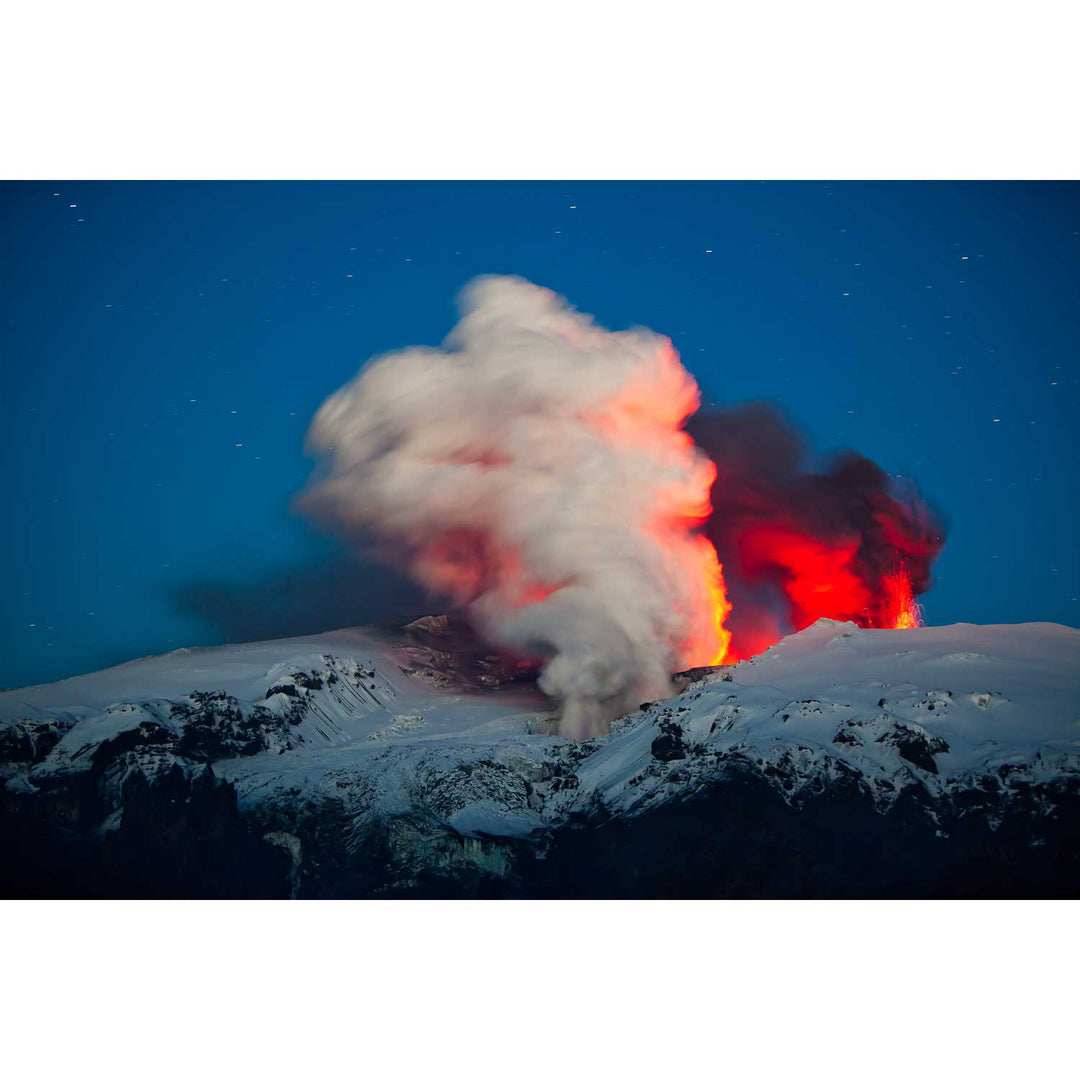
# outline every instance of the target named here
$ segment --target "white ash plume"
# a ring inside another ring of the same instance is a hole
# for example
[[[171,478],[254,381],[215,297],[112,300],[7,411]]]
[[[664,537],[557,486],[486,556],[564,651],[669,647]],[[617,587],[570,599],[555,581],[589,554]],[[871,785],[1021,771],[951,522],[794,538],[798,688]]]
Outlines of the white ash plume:
[[[323,459],[323,467],[299,502],[304,510],[358,540],[372,540],[432,593],[461,606],[491,643],[520,655],[542,659],[541,688],[561,704],[560,731],[577,739],[604,733],[611,719],[643,700],[670,692],[669,673],[716,645],[715,615],[702,579],[701,541],[693,529],[708,513],[708,492],[716,470],[680,428],[699,403],[697,386],[667,339],[645,328],[609,333],[551,291],[514,277],[484,277],[472,282],[461,296],[461,320],[440,349],[415,347],[376,358],[321,406],[308,433],[309,448]]]

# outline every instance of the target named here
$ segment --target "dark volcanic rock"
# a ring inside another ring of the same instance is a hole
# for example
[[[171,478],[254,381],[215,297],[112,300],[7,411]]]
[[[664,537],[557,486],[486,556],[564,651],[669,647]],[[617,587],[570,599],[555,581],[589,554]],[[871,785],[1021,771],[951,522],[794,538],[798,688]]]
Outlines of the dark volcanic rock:
[[[852,779],[832,785],[797,808],[789,804],[755,769],[734,764],[723,781],[709,785],[690,798],[670,801],[650,812],[625,819],[600,814],[551,836],[549,845],[519,853],[515,895],[543,898],[960,898],[1074,896],[1080,891],[1080,810],[1075,782],[1071,793],[1058,783],[1043,794],[1061,809],[1037,829],[1042,839],[1033,846],[1038,811],[1012,808],[1004,813],[1009,826],[992,827],[994,819],[977,814],[962,815],[950,799],[932,809],[912,791],[884,814],[877,811],[868,793]],[[939,813],[940,825],[927,813],[930,808]]]
[[[209,766],[193,776],[176,765],[150,780],[139,770],[130,773],[115,804],[106,797],[91,772],[58,791],[29,801],[0,791],[0,814],[5,826],[0,835],[0,886],[8,897],[87,898],[200,898],[285,897],[289,895],[289,855],[267,843],[251,821],[239,814],[234,786],[218,780]]]
[[[902,724],[897,724],[894,730],[881,736],[878,741],[884,744],[895,746],[901,757],[918,767],[934,774],[938,774],[938,768],[933,755],[949,752],[949,746],[945,740],[930,734],[917,726]]]
[[[675,719],[671,708],[663,708],[660,713],[658,724],[660,734],[653,740],[650,750],[652,758],[662,762],[681,760],[687,757],[687,749],[681,724]],[[686,709],[679,709],[681,714]]]
[[[24,719],[16,724],[0,729],[0,764],[26,765],[39,763],[48,755],[74,721],[64,724],[55,720],[39,721]]]
[[[179,754],[191,760],[207,762],[233,756],[247,756],[269,749],[289,747],[289,722],[261,706],[252,706],[246,715],[235,698],[220,692],[190,694],[191,705],[180,704],[173,706],[172,715],[183,722],[183,732],[178,745]]]
[[[679,730],[667,730],[660,735],[651,743],[651,755],[659,761],[666,762],[685,759],[686,755],[686,748]]]
[[[508,787],[516,806],[527,805],[532,787],[489,762],[437,778],[426,806],[359,824],[348,798],[283,796],[243,813],[232,785],[218,780],[210,767],[174,765],[151,777],[134,768],[114,797],[100,772],[88,771],[27,798],[0,789],[2,888],[7,896],[491,898],[753,898],[994,897],[1074,896],[1080,889],[1080,780],[980,779],[934,800],[920,786],[906,785],[883,810],[854,769],[841,765],[807,785],[799,779],[805,763],[795,749],[764,764],[734,752],[720,758],[708,782],[691,785],[682,763],[667,779],[686,793],[627,816],[614,816],[596,801],[532,837],[462,836],[444,820],[459,800],[454,787],[471,781]],[[574,797],[579,777],[571,773],[550,779],[551,792]]]

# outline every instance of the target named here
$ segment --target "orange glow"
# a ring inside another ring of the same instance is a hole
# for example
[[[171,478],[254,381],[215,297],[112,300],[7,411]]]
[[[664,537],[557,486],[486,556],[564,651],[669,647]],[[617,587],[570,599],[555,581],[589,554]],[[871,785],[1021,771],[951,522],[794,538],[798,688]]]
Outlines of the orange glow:
[[[633,381],[623,392],[586,418],[608,438],[625,441],[652,462],[671,465],[671,479],[654,490],[653,518],[645,525],[661,552],[670,577],[683,585],[683,601],[679,611],[682,632],[671,644],[678,662],[683,668],[732,662],[731,633],[724,625],[732,606],[727,598],[722,566],[712,542],[696,531],[712,515],[710,493],[718,471],[711,460],[697,452],[692,439],[680,426],[698,406],[699,397],[696,385],[683,368],[674,347],[668,341],[664,349],[658,371],[651,380]]]
[[[702,567],[702,574],[708,599],[709,620],[708,625],[710,633],[704,641],[696,644],[694,653],[689,658],[688,666],[716,665],[735,661],[731,653],[731,633],[724,624],[732,608],[727,598],[722,569],[715,548],[709,540],[702,536],[697,536],[698,552]],[[711,639],[715,633],[715,644]]]

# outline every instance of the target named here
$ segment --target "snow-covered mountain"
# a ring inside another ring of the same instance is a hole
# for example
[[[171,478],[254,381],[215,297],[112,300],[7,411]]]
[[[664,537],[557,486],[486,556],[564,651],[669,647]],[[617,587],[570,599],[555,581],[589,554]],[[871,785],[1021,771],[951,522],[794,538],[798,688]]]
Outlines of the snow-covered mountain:
[[[477,689],[475,678],[457,680],[430,642],[446,628],[436,620],[402,640],[355,629],[291,640],[178,651],[65,681],[0,693],[1,856],[7,894],[58,896],[970,896],[1075,895],[1080,874],[1080,631],[1052,624],[871,630],[824,620],[736,667],[693,671],[676,679],[677,694],[616,720],[609,735],[576,744],[559,736],[548,702],[527,683]]]

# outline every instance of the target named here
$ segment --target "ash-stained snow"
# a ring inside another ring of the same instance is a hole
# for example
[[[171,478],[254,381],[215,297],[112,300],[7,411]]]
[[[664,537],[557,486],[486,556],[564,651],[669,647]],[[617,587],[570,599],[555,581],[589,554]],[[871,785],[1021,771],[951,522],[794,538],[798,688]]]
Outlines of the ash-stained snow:
[[[756,774],[793,808],[841,783],[857,785],[877,813],[887,813],[906,790],[931,801],[969,793],[992,799],[1080,776],[1080,631],[1052,624],[929,627],[912,630],[865,630],[826,619],[730,669],[688,673],[683,691],[617,720],[606,736],[575,744],[559,736],[548,702],[531,687],[451,693],[410,672],[410,658],[378,634],[351,630],[292,640],[179,651],[65,681],[0,693],[0,761],[9,799],[30,799],[90,770],[100,774],[104,813],[122,817],[124,783],[134,771],[151,780],[176,765],[193,777],[210,764],[215,777],[235,785],[240,811],[267,823],[266,840],[303,866],[302,825],[316,815],[321,832],[336,831],[348,852],[382,829],[409,881],[426,872],[423,851],[438,852],[439,867],[466,865],[480,873],[497,873],[507,854],[484,846],[486,837],[538,841],[568,824],[597,817],[631,819],[720,784],[735,769]],[[447,854],[446,836],[462,841]]]

